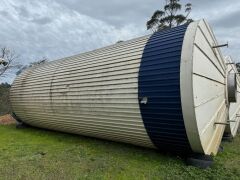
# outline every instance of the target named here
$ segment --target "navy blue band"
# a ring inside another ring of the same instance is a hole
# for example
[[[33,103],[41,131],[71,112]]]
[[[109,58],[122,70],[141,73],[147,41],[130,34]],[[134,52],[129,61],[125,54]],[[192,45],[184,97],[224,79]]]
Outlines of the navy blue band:
[[[154,33],[149,39],[144,49],[139,72],[139,77],[138,86],[139,90],[138,94],[139,98],[139,102],[142,118],[147,132],[154,145],[159,149],[164,151],[187,152],[191,151],[190,145],[187,137],[182,114],[180,91],[180,71],[181,53],[184,35],[188,25],[178,26],[178,27]]]

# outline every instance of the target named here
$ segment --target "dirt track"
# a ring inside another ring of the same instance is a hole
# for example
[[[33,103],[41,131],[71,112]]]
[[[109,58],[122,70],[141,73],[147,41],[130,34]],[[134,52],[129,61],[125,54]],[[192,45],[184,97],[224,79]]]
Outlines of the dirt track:
[[[9,114],[2,116],[0,116],[0,125],[16,124],[14,123],[16,123],[15,119]]]

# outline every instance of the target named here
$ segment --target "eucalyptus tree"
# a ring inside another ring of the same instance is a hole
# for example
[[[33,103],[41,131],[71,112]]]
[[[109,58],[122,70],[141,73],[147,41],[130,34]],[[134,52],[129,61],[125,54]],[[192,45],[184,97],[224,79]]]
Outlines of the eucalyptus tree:
[[[182,4],[180,4],[180,0],[166,0],[166,3],[162,10],[156,10],[153,14],[150,20],[146,22],[147,30],[151,30],[150,29],[154,32],[169,28],[172,28],[183,24],[192,22],[193,20],[189,18],[189,14],[191,13],[192,9],[192,4],[190,3],[185,4],[184,7],[184,13],[182,10]]]

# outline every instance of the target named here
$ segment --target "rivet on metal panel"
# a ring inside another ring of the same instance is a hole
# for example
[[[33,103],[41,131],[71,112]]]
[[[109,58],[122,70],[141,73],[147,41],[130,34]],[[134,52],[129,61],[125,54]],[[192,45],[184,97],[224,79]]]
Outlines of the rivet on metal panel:
[[[148,98],[147,97],[143,97],[141,98],[140,99],[140,103],[143,104],[147,104]]]

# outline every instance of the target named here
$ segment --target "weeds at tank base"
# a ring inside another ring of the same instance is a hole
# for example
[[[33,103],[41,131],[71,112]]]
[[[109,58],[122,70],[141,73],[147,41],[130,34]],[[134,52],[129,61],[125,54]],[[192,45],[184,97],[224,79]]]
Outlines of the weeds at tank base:
[[[154,150],[118,143],[79,136],[43,130],[34,128],[20,129],[16,129],[14,125],[0,126],[0,140],[1,144],[0,149],[0,179],[61,179],[127,179],[238,179],[240,176],[240,135],[231,143],[227,142],[223,143],[224,151],[220,153],[214,158],[215,162],[212,168],[204,170],[193,167],[186,166],[183,160],[176,156],[162,154]]]

